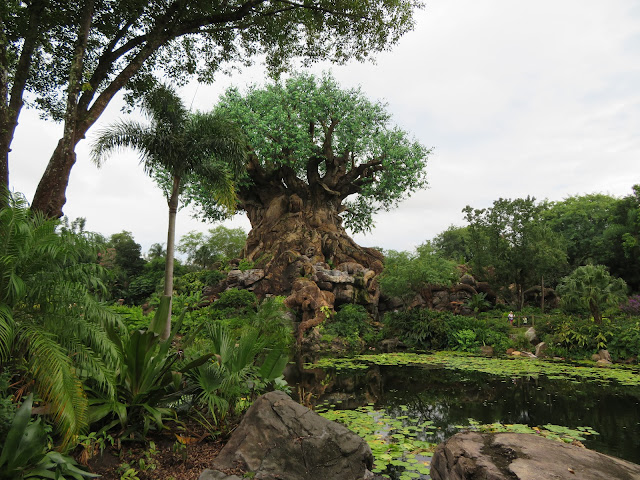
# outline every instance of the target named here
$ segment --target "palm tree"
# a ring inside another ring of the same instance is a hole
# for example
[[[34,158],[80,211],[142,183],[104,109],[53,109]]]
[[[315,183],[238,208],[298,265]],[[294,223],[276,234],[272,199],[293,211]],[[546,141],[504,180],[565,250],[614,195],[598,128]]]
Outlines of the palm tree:
[[[588,265],[579,267],[569,275],[563,278],[557,288],[563,304],[569,308],[588,309],[597,325],[602,323],[602,310],[608,306],[616,306],[626,299],[627,289],[626,283],[623,279],[612,277],[604,265]]]
[[[175,221],[181,192],[186,187],[205,190],[230,211],[236,207],[234,180],[243,171],[246,154],[246,145],[241,130],[220,114],[210,113],[190,113],[175,92],[167,86],[161,85],[148,93],[143,99],[142,108],[149,120],[148,124],[127,120],[122,120],[100,131],[92,147],[91,158],[99,165],[116,150],[129,147],[137,150],[146,172],[153,177],[164,187],[169,207],[169,216],[167,240],[167,253],[163,296],[168,312],[158,329],[162,339],[168,338],[171,328],[171,298],[173,290],[173,276],[175,237]]]
[[[109,340],[108,330],[120,324],[118,318],[98,302],[93,292],[105,288],[100,279],[104,272],[97,262],[97,251],[88,237],[64,230],[57,234],[58,220],[47,219],[41,214],[30,211],[24,196],[7,194],[9,205],[0,211],[0,368],[20,377],[20,389],[30,391],[32,385],[46,405],[62,435],[63,445],[69,445],[75,436],[85,430],[88,425],[87,411],[88,405],[85,389],[87,382],[112,396],[115,391],[112,369],[117,355],[115,344]]]

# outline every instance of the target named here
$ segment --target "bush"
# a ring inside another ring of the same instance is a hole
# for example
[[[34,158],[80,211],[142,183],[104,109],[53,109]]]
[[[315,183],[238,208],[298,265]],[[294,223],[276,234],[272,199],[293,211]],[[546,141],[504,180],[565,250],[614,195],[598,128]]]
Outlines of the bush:
[[[483,345],[488,345],[498,349],[506,348],[508,341],[508,325],[502,321],[479,319],[457,315],[447,312],[438,312],[426,309],[415,309],[404,311],[385,314],[385,337],[397,337],[411,347],[419,349],[428,350],[461,349],[467,351],[476,349]]]
[[[233,310],[240,310],[245,311],[249,309],[255,309],[257,306],[257,298],[254,293],[248,290],[236,289],[230,289],[221,293],[219,299],[211,306],[215,310],[222,311],[230,309]]]
[[[324,333],[339,337],[347,342],[353,351],[361,348],[363,344],[368,344],[375,343],[377,339],[376,333],[370,322],[370,318],[368,313],[362,305],[350,304],[344,304],[333,318],[326,321],[323,326]]]
[[[635,357],[637,359],[640,355],[640,321],[636,319],[632,320],[620,321],[615,324],[614,329],[613,336],[609,342],[607,347],[613,359],[623,361]]]
[[[630,316],[640,316],[640,295],[633,295],[628,298],[626,302],[621,304],[619,308],[624,313]]]
[[[129,332],[146,328],[149,326],[152,317],[143,315],[142,307],[138,306],[112,305],[114,306],[109,307],[111,311],[118,314]]]
[[[227,276],[225,274],[217,270],[199,270],[201,271],[190,272],[176,278],[174,282],[174,290],[177,294],[190,295],[201,293],[205,287],[215,285]]]
[[[550,352],[556,355],[574,358],[588,358],[599,350],[607,348],[609,342],[614,336],[614,328],[610,322],[606,320],[601,324],[596,324],[591,320],[578,319],[571,317],[552,317],[537,326],[538,333],[550,347]]]

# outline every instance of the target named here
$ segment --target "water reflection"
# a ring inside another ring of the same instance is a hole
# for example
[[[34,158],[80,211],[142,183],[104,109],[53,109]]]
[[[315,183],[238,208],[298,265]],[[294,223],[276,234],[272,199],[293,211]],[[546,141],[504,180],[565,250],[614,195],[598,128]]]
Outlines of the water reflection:
[[[372,403],[378,408],[383,408],[392,416],[408,415],[421,422],[431,420],[439,429],[426,440],[440,442],[457,432],[456,425],[467,424],[469,417],[483,423],[500,422],[504,424],[519,423],[535,426],[553,424],[569,427],[590,426],[601,435],[588,437],[583,443],[589,448],[640,464],[640,387],[601,385],[596,383],[549,379],[543,376],[503,378],[481,373],[455,371],[429,367],[372,366],[367,370],[345,373],[337,373],[320,369],[306,370],[297,369],[288,373],[288,379],[307,400],[310,405],[321,403],[336,404],[337,408],[350,409]]]

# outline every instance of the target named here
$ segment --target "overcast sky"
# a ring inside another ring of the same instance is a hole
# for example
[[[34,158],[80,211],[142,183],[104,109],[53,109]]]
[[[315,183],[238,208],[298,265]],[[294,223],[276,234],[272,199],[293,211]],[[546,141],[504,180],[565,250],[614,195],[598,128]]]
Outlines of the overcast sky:
[[[314,71],[330,69],[343,87],[360,86],[370,98],[387,101],[395,123],[414,134],[424,145],[435,148],[428,165],[429,188],[416,193],[396,210],[376,216],[376,227],[370,234],[353,236],[361,245],[408,251],[452,225],[465,225],[461,211],[467,204],[477,208],[490,206],[495,199],[534,196],[538,199],[560,200],[573,194],[604,193],[619,196],[630,194],[632,185],[640,182],[640,0],[539,0],[535,2],[500,0],[427,0],[427,9],[418,12],[416,28],[391,51],[377,56],[377,64],[320,65]],[[88,141],[84,141],[77,147],[78,161],[72,172],[64,213],[71,218],[87,217],[87,229],[109,235],[127,229],[146,252],[151,243],[166,242],[167,204],[160,190],[145,176],[135,154],[115,155],[99,170],[88,159]],[[35,110],[22,113],[10,159],[11,190],[24,193],[30,201],[61,132],[61,125],[40,121]],[[190,86],[181,91],[186,104],[201,110],[209,110],[226,87],[265,82],[262,67],[255,67],[229,77],[221,76],[215,86]],[[191,219],[188,210],[182,210],[177,217],[177,238],[191,230],[205,230],[211,226]],[[100,121],[101,126],[121,116],[118,103],[113,103]],[[249,221],[241,214],[224,225],[249,229]]]

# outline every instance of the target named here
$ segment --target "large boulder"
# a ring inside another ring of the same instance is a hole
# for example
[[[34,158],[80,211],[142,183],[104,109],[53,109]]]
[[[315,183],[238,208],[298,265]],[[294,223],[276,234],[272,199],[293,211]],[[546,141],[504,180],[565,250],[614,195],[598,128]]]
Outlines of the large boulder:
[[[372,466],[373,460],[371,450],[366,442],[342,425],[327,420],[294,401],[282,392],[271,392],[258,398],[248,410],[227,444],[213,462],[212,467],[201,474],[198,480],[228,479],[220,473],[236,469],[252,473],[252,478],[263,479],[309,480],[313,479],[360,480]]]
[[[577,446],[567,444],[530,434],[503,433],[495,434],[471,432],[464,432],[455,435],[437,447],[432,459],[430,476],[434,480],[463,480],[472,479],[495,480],[598,480],[606,479],[627,480],[640,479],[640,466],[632,463]]]

